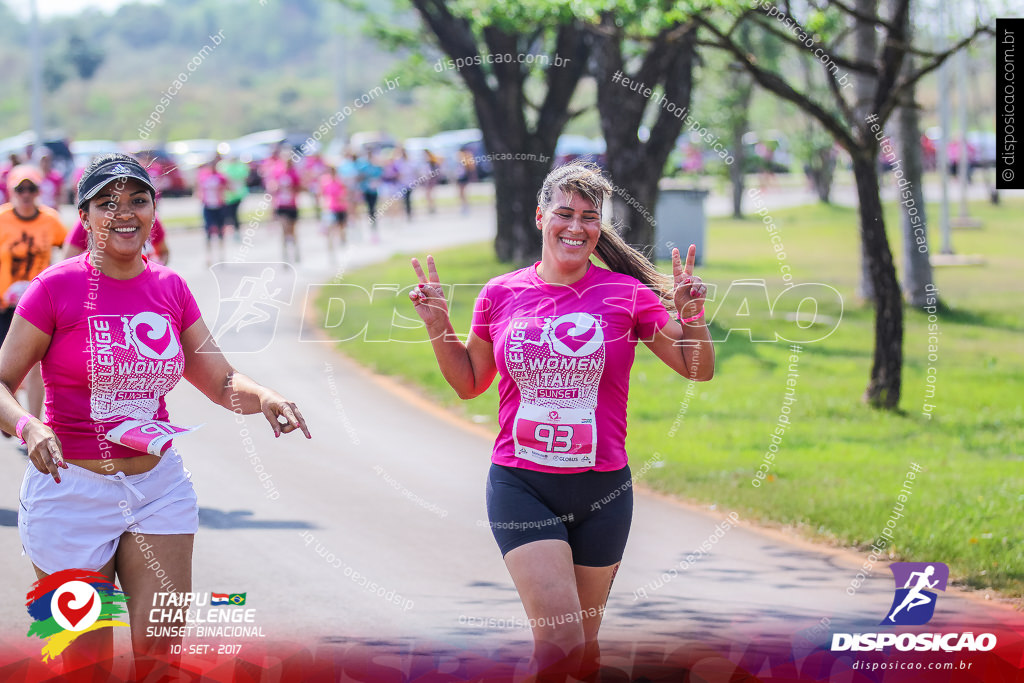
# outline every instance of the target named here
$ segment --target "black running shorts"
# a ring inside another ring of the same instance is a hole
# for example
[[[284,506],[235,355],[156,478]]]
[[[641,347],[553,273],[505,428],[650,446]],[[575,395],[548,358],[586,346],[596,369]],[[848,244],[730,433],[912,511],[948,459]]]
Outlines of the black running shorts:
[[[633,502],[631,473],[628,466],[616,471],[602,472],[591,470],[578,473],[549,473],[491,464],[486,491],[487,508],[491,529],[503,555],[518,547],[537,540],[554,539],[570,544],[574,565],[604,567],[616,564],[622,558],[631,523]]]

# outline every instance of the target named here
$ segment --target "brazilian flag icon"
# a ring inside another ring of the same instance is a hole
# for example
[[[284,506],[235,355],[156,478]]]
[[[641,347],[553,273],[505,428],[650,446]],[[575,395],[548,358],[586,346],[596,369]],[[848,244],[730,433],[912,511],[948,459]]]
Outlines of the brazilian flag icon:
[[[230,594],[228,598],[229,603],[236,606],[240,606],[245,605],[246,601],[246,597],[247,593],[240,593],[236,594]]]

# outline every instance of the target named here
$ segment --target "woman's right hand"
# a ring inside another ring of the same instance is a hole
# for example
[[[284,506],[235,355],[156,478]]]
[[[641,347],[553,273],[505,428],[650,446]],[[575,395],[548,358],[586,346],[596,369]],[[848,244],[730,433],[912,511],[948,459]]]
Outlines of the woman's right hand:
[[[61,445],[59,439],[52,429],[37,419],[33,419],[26,424],[22,431],[22,435],[25,441],[30,462],[42,473],[51,475],[57,484],[61,481],[58,468],[69,469],[63,458]]]
[[[425,274],[418,260],[414,257],[411,262],[419,280],[417,288],[410,292],[409,296],[426,327],[431,339],[445,332],[450,323],[448,309],[443,287],[440,283],[433,256],[427,255],[427,274]]]

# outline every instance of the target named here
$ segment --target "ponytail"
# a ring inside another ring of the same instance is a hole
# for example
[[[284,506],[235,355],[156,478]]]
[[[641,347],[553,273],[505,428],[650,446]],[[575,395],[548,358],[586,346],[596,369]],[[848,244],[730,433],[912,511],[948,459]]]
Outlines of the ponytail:
[[[667,306],[673,299],[673,279],[661,273],[643,253],[626,243],[612,225],[602,224],[600,237],[595,249],[596,255],[611,271],[628,275],[638,280],[659,295]]]

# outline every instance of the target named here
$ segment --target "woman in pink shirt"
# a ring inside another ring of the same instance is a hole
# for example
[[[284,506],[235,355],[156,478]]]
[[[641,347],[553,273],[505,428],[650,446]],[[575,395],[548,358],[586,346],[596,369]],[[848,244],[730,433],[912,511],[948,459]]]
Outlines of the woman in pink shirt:
[[[197,173],[196,187],[202,207],[206,239],[207,265],[211,265],[213,256],[213,242],[215,237],[219,245],[219,252],[223,259],[224,253],[225,196],[230,186],[230,181],[218,169],[219,158],[215,158],[202,166]]]
[[[301,177],[295,168],[294,155],[286,155],[283,162],[271,173],[267,188],[273,199],[273,207],[281,222],[283,241],[283,259],[288,262],[290,249],[293,254],[294,261],[299,263],[300,259],[296,236],[296,226],[298,218],[298,195],[302,188]]]
[[[335,253],[334,238],[336,232],[342,247],[346,245],[346,231],[348,212],[348,204],[347,199],[348,189],[338,175],[336,168],[332,166],[327,166],[326,171],[319,179],[319,193],[322,203],[324,220],[327,225],[326,237],[329,257],[333,263]]]
[[[492,530],[534,630],[533,668],[538,677],[558,670],[583,678],[597,671],[599,654],[597,636],[605,605],[624,550],[632,515],[632,491],[625,444],[629,374],[637,341],[642,341],[675,373],[701,381],[712,379],[715,353],[702,316],[706,287],[692,272],[696,249],[691,244],[684,267],[677,249],[673,251],[673,278],[662,276],[642,254],[625,244],[612,227],[601,223],[601,208],[613,189],[595,165],[575,161],[551,171],[539,192],[535,223],[542,234],[542,259],[537,264],[490,280],[477,299],[471,332],[465,345],[455,336],[433,258],[428,256],[426,275],[415,258],[412,262],[421,284],[409,295],[427,328],[442,374],[461,398],[472,398],[484,392],[499,374],[499,427],[487,487],[487,507]],[[608,268],[590,263],[595,254]],[[666,306],[678,314],[671,319]]]
[[[42,175],[42,181],[40,185],[40,193],[38,199],[40,203],[54,209],[59,209],[62,186],[63,186],[63,177],[60,173],[53,169],[53,164],[52,155],[48,152],[42,155],[39,160],[39,169]]]
[[[264,413],[276,436],[296,430],[310,436],[296,405],[235,370],[219,351],[184,280],[171,270],[143,258],[142,251],[155,218],[154,186],[142,166],[128,155],[110,154],[93,161],[79,184],[79,215],[90,236],[90,251],[49,268],[36,278],[19,302],[7,341],[0,349],[0,428],[26,441],[30,461],[21,489],[20,538],[39,578],[70,568],[97,570],[113,581],[116,574],[126,595],[137,667],[153,666],[151,655],[167,655],[181,637],[146,635],[155,592],[191,592],[191,556],[199,519],[195,492],[176,448],[153,438],[187,431],[170,423],[164,397],[183,376],[216,404],[243,414]],[[62,654],[66,668],[108,658],[112,652],[111,629],[103,628],[82,635]],[[11,392],[38,361],[46,387],[46,423],[31,416],[14,400]]]

